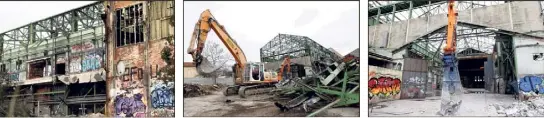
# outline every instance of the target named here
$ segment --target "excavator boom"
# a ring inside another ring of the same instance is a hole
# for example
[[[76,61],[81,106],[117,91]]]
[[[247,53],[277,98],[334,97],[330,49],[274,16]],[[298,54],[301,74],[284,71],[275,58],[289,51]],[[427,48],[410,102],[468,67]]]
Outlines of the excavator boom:
[[[208,9],[201,13],[200,18],[197,22],[195,26],[194,32],[190,41],[188,52],[192,57],[197,67],[198,73],[210,73],[218,69],[217,65],[212,65],[204,56],[203,58],[202,52],[205,46],[205,42],[208,34],[210,30],[213,30],[217,35],[221,41],[226,47],[233,56],[236,62],[236,71],[242,70],[247,62],[246,57],[242,50],[241,50],[239,45],[232,39],[223,26],[218,23],[211,13],[209,9]],[[236,77],[241,77],[241,72],[236,72]],[[196,43],[196,48],[194,47]]]

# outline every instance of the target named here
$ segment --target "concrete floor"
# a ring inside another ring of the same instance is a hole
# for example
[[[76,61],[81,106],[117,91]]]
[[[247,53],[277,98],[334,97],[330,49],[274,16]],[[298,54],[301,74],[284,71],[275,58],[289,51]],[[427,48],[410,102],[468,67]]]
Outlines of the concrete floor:
[[[433,97],[428,97],[424,99],[407,99],[390,101],[378,103],[377,105],[369,106],[369,108],[373,108],[369,114],[370,117],[375,116],[436,116],[440,116],[436,114],[440,109],[440,96]],[[512,95],[496,94],[479,94],[472,93],[468,94],[464,94],[462,98],[463,99],[463,103],[459,111],[459,116],[506,116],[503,114],[498,114],[497,111],[493,105],[496,104],[501,105],[505,105],[511,104],[516,101]]]

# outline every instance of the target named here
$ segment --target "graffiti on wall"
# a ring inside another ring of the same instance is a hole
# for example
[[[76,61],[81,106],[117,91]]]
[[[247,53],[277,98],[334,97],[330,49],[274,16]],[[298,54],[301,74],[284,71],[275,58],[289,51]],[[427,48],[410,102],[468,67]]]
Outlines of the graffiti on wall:
[[[70,69],[69,68],[70,72],[70,73],[74,73],[82,71],[81,70],[81,56],[71,56],[70,59],[70,65],[69,63]]]
[[[151,80],[151,85],[152,85],[150,94],[151,98],[151,107],[152,105],[153,109],[151,112],[151,116],[154,117],[172,117],[174,116],[175,98],[174,91],[175,87],[174,82],[167,82],[163,80],[159,80],[155,78]]]
[[[9,79],[12,81],[19,81],[19,73],[8,73],[9,75]]]
[[[377,97],[375,96],[383,97],[387,97],[391,96],[396,95],[399,93],[400,93],[400,88],[401,80],[398,78],[394,78],[390,76],[381,76],[377,78],[376,77],[372,77],[368,82],[371,95],[370,93],[369,97]]]
[[[411,77],[405,80],[403,84],[405,86],[402,93],[401,98],[421,98],[425,97],[424,89],[425,85],[425,81],[424,78],[416,76],[412,77]]]
[[[72,45],[71,48],[71,53],[82,52],[87,51],[94,48],[95,47],[93,43],[91,42],[84,42],[86,43]]]
[[[165,82],[160,80],[155,80],[155,82],[151,89],[151,93],[152,107],[155,108],[159,108],[174,107],[174,82],[167,82],[167,84],[163,83]]]
[[[402,79],[401,81],[400,77],[401,79],[401,71],[397,70],[382,68],[381,67],[369,66],[369,78],[368,82],[369,90],[369,99],[371,103],[373,103],[385,100],[396,99],[400,99],[400,98],[401,89],[400,91]]]
[[[528,75],[530,76],[525,76],[520,79],[519,80],[519,91],[526,95],[535,95],[544,94],[544,80],[543,82],[544,75]]]
[[[147,100],[145,88],[144,84],[142,82],[143,76],[143,72],[141,68],[126,68],[125,74],[119,75],[114,79],[114,86],[110,92],[110,96],[114,99],[109,102],[113,110],[114,116],[131,117],[142,117],[146,116],[145,112],[147,108]]]
[[[99,69],[100,67],[101,69],[101,64],[102,60],[101,53],[95,52],[97,53],[90,53],[84,56],[84,58],[81,64],[82,64],[81,67],[82,72],[85,72]]]

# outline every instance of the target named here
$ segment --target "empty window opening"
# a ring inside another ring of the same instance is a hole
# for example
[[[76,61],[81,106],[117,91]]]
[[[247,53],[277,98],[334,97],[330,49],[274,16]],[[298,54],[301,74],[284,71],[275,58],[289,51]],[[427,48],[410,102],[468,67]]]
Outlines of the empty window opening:
[[[16,70],[21,70],[22,60],[17,60],[16,63]]]
[[[1,64],[0,67],[0,72],[7,72],[7,69],[5,64]]]
[[[533,60],[538,61],[540,61],[544,60],[544,53],[534,53],[533,56]]]
[[[143,42],[144,37],[143,36],[143,4],[140,3],[135,5],[123,8],[116,11],[115,16],[116,44],[117,47]]]
[[[32,79],[44,77],[49,75],[50,69],[50,64],[48,63],[48,59],[44,59],[46,60],[39,60],[31,62],[29,62],[29,79]]]
[[[66,73],[66,64],[64,63],[57,63],[55,66],[55,74],[60,75],[65,75]]]
[[[46,60],[37,60],[39,61],[34,61],[29,63],[28,65],[29,65],[28,71],[29,71],[28,75],[28,79],[33,79],[37,78],[44,77],[43,73],[46,65],[47,65],[45,61]]]

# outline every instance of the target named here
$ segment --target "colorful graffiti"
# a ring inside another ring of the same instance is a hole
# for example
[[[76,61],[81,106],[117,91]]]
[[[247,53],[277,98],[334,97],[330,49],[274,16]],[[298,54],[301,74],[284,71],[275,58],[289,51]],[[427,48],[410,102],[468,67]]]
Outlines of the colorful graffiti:
[[[415,77],[411,77],[405,80],[403,83],[404,88],[403,88],[401,97],[402,99],[409,98],[424,98],[425,96],[424,87],[425,89],[425,82],[424,78],[417,76],[413,76]],[[406,75],[405,76],[406,78]]]
[[[110,108],[114,110],[112,113],[116,116],[131,117],[135,117],[146,116],[145,112],[147,108],[147,97],[146,91],[142,82],[142,78],[143,72],[141,68],[129,68],[125,69],[128,70],[125,74],[115,77],[114,82],[114,87],[110,91],[110,95],[114,99],[110,101]]]
[[[86,55],[81,64],[82,64],[81,67],[82,72],[85,72],[99,69],[101,66],[102,58],[100,53],[90,53]]]
[[[123,94],[116,97],[114,102],[115,104],[115,111],[116,115],[118,115],[128,117],[133,117],[137,116],[137,112],[145,111],[146,107],[144,102],[142,101],[143,95],[139,93],[137,93],[131,96],[126,96],[131,94]]]
[[[403,73],[399,70],[384,68],[373,66],[369,66],[369,76],[368,85],[369,93],[368,91],[369,97],[369,103],[375,103],[383,101],[398,99],[400,99],[401,91],[401,86],[402,80],[400,79]]]
[[[521,92],[539,94],[544,94],[544,82],[542,79],[544,76],[539,76],[529,75],[531,76],[526,76],[520,79],[519,80],[519,89]]]
[[[81,72],[81,56],[71,56],[70,59],[70,66],[69,64],[70,68],[70,73],[74,73]]]
[[[381,76],[377,78],[371,78],[368,82],[369,89],[371,94],[370,93],[369,98],[376,97],[374,96],[384,97],[388,97],[399,94],[400,92],[400,90],[401,80],[397,78],[393,78],[389,76]]]
[[[19,81],[19,73],[9,73],[9,79],[12,81]]]
[[[174,98],[175,100],[174,93],[174,83],[172,82],[168,82],[168,84],[164,84],[164,82],[159,80],[157,80],[157,82],[152,88],[151,94],[151,98],[152,102],[151,103],[153,108],[157,108],[174,107]]]
[[[93,43],[91,42],[84,42],[86,43],[72,45],[71,48],[71,52],[73,53],[86,51],[94,48],[95,47]]]

